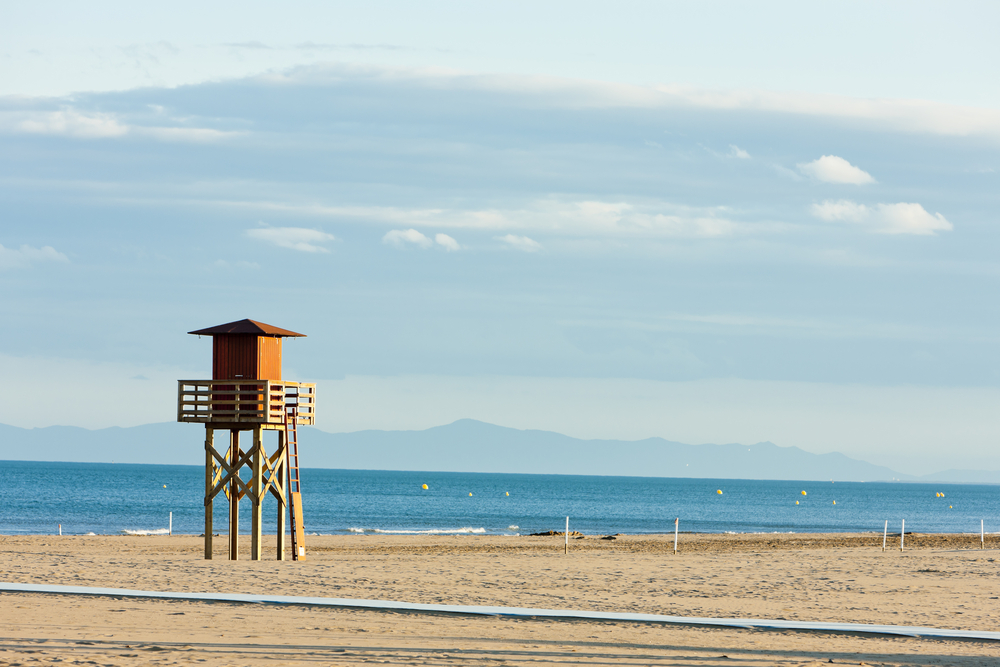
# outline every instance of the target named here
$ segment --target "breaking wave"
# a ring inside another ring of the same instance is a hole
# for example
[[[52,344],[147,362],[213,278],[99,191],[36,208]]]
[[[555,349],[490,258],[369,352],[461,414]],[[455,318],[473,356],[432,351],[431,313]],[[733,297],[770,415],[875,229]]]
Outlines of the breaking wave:
[[[393,530],[372,528],[370,529],[351,527],[347,529],[350,533],[363,534],[367,533],[374,534],[418,535],[477,534],[487,534],[486,528],[475,528],[471,527],[453,528],[430,529],[424,530],[404,530],[406,529]]]
[[[148,535],[165,535],[169,534],[169,530],[165,528],[160,529],[140,530],[130,530],[126,529],[122,530],[122,534],[129,535],[143,536]]]

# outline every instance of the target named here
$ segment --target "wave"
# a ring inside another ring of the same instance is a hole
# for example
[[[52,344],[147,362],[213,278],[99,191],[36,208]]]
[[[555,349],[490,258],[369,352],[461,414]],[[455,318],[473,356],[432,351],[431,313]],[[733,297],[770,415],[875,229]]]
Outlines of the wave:
[[[125,529],[121,531],[123,534],[128,535],[144,536],[149,535],[165,535],[169,534],[169,530],[165,528],[160,529],[141,530],[131,530]]]
[[[408,530],[404,529],[394,530],[371,528],[368,529],[362,528],[351,527],[347,529],[350,533],[361,534],[369,533],[378,534],[414,535],[481,534],[487,534],[486,528],[478,528],[466,527],[450,529],[448,528],[420,530]]]

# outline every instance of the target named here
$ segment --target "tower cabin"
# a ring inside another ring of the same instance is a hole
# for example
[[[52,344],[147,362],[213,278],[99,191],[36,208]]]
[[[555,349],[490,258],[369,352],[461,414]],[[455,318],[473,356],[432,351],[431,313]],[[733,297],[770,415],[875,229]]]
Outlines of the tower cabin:
[[[178,380],[177,421],[205,424],[206,479],[205,492],[205,559],[213,557],[213,507],[216,496],[223,492],[229,503],[229,559],[239,558],[239,500],[248,497],[252,504],[250,558],[260,560],[262,552],[261,517],[263,501],[270,494],[276,498],[278,505],[276,556],[279,561],[285,558],[286,507],[291,519],[292,559],[303,560],[305,555],[298,459],[297,426],[315,424],[316,384],[287,381],[282,378],[282,338],[305,335],[252,320],[246,319],[188,333],[213,338],[212,380]],[[276,431],[278,441],[272,453],[266,453],[264,431]],[[252,432],[252,443],[246,449],[240,442],[241,431]],[[224,449],[215,442],[216,431],[228,432]]]

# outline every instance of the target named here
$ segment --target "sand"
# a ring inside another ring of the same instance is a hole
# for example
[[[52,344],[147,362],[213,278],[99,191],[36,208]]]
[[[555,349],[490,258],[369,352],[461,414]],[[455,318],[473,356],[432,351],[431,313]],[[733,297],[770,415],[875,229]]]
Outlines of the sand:
[[[977,537],[907,535],[907,551],[898,552],[898,535],[883,554],[880,535],[681,535],[681,554],[672,555],[672,536],[619,536],[617,540],[571,539],[569,555],[563,555],[562,537],[329,536],[308,538],[308,562],[227,561],[224,539],[216,539],[216,560],[202,559],[202,540],[194,536],[0,536],[1,581],[172,591],[223,592],[399,600],[413,602],[577,609],[696,616],[775,618],[984,630],[1000,630],[1000,552],[993,543],[980,551]],[[839,634],[691,628],[632,623],[514,619],[237,604],[77,597],[20,593],[0,595],[0,664],[352,665],[362,663],[469,665],[621,664],[628,665],[806,665],[833,664],[944,665],[1000,665],[1000,643],[877,637]]]

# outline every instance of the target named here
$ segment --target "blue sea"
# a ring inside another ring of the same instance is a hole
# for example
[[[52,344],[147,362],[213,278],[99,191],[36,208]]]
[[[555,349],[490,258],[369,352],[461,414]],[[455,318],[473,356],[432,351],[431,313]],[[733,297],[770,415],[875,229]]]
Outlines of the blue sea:
[[[786,533],[881,531],[886,520],[895,531],[905,518],[907,532],[978,533],[983,519],[987,532],[1000,532],[1000,486],[943,484],[812,482],[584,476],[302,469],[304,521],[307,534],[477,534],[512,535],[563,529],[568,515],[571,529],[590,534],[673,532],[674,519],[679,517],[681,532]],[[203,530],[204,469],[200,466],[26,462],[7,461],[0,466],[0,534],[55,534],[61,523],[63,534],[165,534],[171,512],[174,533],[200,534]],[[274,532],[277,504],[270,497],[264,507],[265,532]],[[224,496],[216,505],[215,528],[218,533],[228,530]],[[249,531],[249,503],[243,502],[241,532]]]

